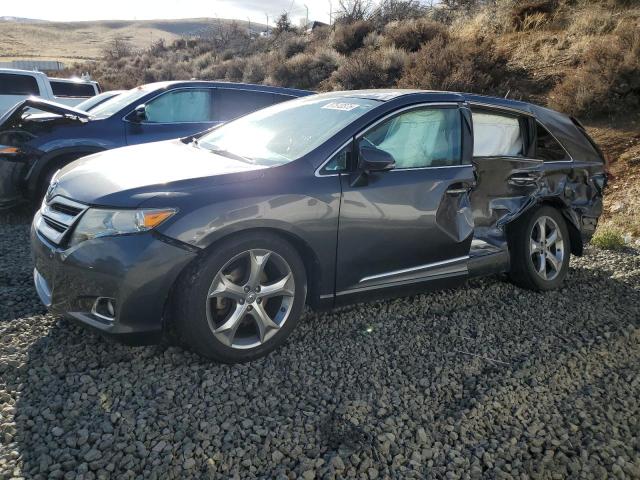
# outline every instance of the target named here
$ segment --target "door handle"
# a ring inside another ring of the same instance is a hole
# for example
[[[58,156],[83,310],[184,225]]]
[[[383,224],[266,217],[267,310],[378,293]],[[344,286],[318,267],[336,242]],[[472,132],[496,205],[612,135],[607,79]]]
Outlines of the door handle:
[[[535,184],[540,177],[526,174],[515,174],[510,176],[508,180],[509,183],[512,184],[522,185],[523,184],[528,185]]]
[[[446,191],[447,194],[452,195],[457,195],[467,193],[474,187],[475,187],[475,183],[468,183],[457,183],[450,186]]]

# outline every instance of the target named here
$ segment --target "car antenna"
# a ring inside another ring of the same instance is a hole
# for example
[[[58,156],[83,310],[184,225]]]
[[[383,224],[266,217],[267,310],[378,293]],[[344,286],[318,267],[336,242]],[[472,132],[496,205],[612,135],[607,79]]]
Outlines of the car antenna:
[[[510,88],[505,95],[504,98],[507,99],[509,95],[510,92]]]

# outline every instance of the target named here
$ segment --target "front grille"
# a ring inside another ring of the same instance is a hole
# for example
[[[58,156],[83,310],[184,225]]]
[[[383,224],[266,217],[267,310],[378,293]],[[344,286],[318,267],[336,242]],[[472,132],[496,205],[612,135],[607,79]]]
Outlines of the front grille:
[[[45,223],[51,228],[55,230],[60,233],[62,233],[66,231],[67,227],[64,225],[60,223],[54,221],[48,218],[44,218]]]
[[[50,208],[55,211],[63,213],[72,216],[76,216],[83,212],[83,208],[79,208],[74,206],[62,203],[55,201],[50,204]]]
[[[88,207],[88,206],[60,196],[57,196],[47,202],[43,203],[40,212],[40,217],[36,225],[38,232],[55,244],[59,245],[63,242],[64,238],[67,233]]]

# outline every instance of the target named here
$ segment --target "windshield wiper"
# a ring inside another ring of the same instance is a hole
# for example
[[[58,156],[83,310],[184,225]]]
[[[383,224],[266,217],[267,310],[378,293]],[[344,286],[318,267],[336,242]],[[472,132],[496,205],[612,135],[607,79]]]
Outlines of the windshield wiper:
[[[215,154],[242,161],[249,164],[254,165],[256,164],[253,160],[222,149],[208,149],[210,152]]]

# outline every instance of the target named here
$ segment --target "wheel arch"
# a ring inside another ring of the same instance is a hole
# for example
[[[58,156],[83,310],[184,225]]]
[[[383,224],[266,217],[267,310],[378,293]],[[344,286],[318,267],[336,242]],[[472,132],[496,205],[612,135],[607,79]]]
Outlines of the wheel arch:
[[[577,223],[579,220],[576,213],[559,198],[555,197],[547,197],[542,198],[528,209],[525,211],[527,212],[533,209],[549,206],[559,211],[565,220],[569,234],[569,238],[571,249],[571,254],[578,256],[582,256],[584,251],[584,243],[579,229]],[[507,225],[507,234],[509,225],[523,217],[520,215]]]
[[[252,227],[241,230],[232,231],[217,238],[205,248],[201,249],[199,253],[190,264],[185,267],[172,287],[172,294],[176,284],[179,282],[181,276],[187,274],[199,261],[203,257],[217,247],[220,243],[236,237],[251,233],[268,233],[279,237],[291,244],[300,256],[303,262],[307,279],[307,296],[306,303],[313,307],[317,307],[320,299],[319,295],[320,281],[322,277],[322,268],[318,257],[316,253],[308,243],[300,236],[290,231],[268,226],[262,226],[260,227]]]
[[[53,168],[61,168],[65,165],[81,157],[104,151],[104,148],[96,146],[80,146],[76,147],[62,148],[47,153],[40,157],[32,167],[27,176],[28,197],[31,197],[38,192],[38,187],[47,173]]]

